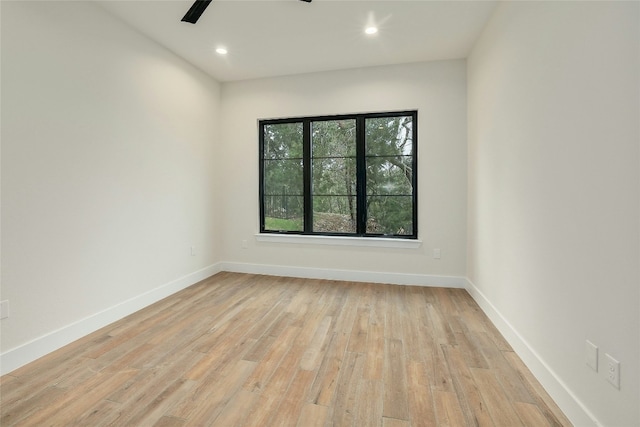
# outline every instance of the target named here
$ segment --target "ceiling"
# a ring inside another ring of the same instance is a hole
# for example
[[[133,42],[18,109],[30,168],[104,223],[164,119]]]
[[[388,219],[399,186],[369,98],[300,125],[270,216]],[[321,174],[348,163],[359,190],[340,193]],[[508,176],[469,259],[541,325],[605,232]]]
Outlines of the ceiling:
[[[369,0],[314,0],[310,3],[296,0],[213,0],[196,25],[180,21],[194,0],[105,1],[99,2],[104,9],[221,82],[342,69],[448,59],[466,58],[496,6],[497,1],[409,0],[373,1]],[[363,32],[367,25],[376,25],[379,29],[378,34],[368,35]],[[215,53],[215,49],[222,46],[228,50],[228,54],[223,56]]]

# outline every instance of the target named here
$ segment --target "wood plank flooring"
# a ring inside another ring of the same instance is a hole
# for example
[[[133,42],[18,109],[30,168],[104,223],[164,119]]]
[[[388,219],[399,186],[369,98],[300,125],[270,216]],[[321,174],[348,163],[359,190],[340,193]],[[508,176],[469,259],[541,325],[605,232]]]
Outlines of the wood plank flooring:
[[[229,273],[220,273],[0,378],[0,425],[5,426],[238,426],[370,426],[393,427],[428,426],[567,426],[571,425],[468,294],[462,289],[430,288],[288,278]]]

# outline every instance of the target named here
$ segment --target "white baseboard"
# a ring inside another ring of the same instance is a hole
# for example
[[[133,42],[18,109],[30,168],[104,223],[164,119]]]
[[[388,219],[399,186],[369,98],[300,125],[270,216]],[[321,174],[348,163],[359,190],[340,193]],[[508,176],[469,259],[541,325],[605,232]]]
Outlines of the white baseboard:
[[[33,340],[29,342],[0,354],[0,374],[3,375],[31,362],[70,343],[158,301],[211,276],[221,271],[220,264],[215,264],[189,274],[111,307]]]
[[[531,372],[569,419],[576,426],[603,426],[588,409],[545,362],[533,348],[518,332],[511,324],[479,289],[467,278],[466,289],[472,297],[497,328]]]
[[[352,270],[343,270],[287,266],[226,262],[220,264],[223,271],[291,277],[305,278],[379,283],[433,287],[466,288],[466,278],[462,277],[382,272],[376,272]]]

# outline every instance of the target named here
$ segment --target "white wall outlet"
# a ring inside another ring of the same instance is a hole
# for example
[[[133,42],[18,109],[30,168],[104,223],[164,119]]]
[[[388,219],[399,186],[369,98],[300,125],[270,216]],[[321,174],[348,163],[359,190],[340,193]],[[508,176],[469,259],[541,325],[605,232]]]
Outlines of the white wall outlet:
[[[585,360],[587,365],[597,372],[598,370],[598,347],[594,344],[588,340],[586,340],[585,351]]]
[[[196,248],[195,246],[191,246],[190,249],[191,256],[195,256],[196,254]]]
[[[439,248],[434,248],[433,251],[433,258],[436,259],[440,259],[441,257],[441,249]]]
[[[242,240],[241,245],[242,249],[246,249],[248,248],[248,244],[247,240]]]
[[[618,361],[608,354],[605,353],[606,359],[606,371],[607,379],[612,385],[618,389],[620,389],[620,362]]]
[[[0,302],[0,319],[4,319],[9,317],[9,300],[5,300]]]

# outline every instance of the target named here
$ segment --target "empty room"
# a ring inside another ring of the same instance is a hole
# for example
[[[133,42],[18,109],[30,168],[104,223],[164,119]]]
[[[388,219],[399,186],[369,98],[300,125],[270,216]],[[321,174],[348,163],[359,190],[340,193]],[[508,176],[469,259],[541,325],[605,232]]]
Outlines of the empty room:
[[[331,0],[1,1],[0,6],[0,333],[0,425],[165,426],[640,426],[640,1],[346,1]]]

